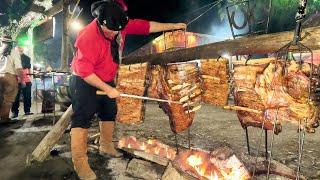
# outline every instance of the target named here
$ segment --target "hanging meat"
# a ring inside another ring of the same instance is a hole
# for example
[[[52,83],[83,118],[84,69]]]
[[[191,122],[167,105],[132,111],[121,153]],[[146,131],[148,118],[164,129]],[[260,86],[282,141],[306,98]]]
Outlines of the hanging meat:
[[[282,128],[281,123],[285,121],[293,122],[297,124],[301,123],[307,132],[315,132],[314,128],[318,126],[319,115],[318,108],[314,100],[313,95],[315,84],[314,80],[310,76],[310,65],[306,63],[299,69],[295,61],[287,62],[278,60],[266,59],[261,60],[252,60],[247,63],[241,62],[235,62],[234,75],[233,74],[235,88],[234,93],[235,101],[236,105],[260,111],[262,113],[258,113],[249,111],[237,111],[238,117],[243,127],[250,126],[259,127],[261,128],[263,123],[266,130],[272,130],[275,124],[275,133],[280,133]],[[309,91],[311,85],[311,96],[309,96]]]
[[[223,106],[227,105],[228,101],[229,89],[228,78],[229,80],[228,61],[225,59],[219,59],[217,60],[213,59],[209,59],[207,60],[202,60],[201,63],[201,76],[203,80],[203,102],[213,105],[218,106]]]
[[[148,80],[150,85],[148,89],[148,97],[155,98],[159,98],[157,90],[157,83],[160,70],[160,66],[158,65],[156,66],[152,66],[151,69],[148,74]]]
[[[148,63],[142,64],[136,64],[132,65],[120,66],[118,75],[117,84],[117,88],[120,92],[134,95],[143,96],[145,91],[146,82],[146,78],[148,67]],[[143,122],[144,118],[145,108],[145,104],[143,100],[136,99],[123,97],[117,99],[118,112],[117,115],[117,121],[121,123],[130,124],[135,124]]]
[[[199,76],[196,63],[190,64],[179,64],[171,65],[164,67],[160,68],[157,85],[158,94],[160,98],[175,101],[180,101],[182,104],[177,104],[161,103],[160,106],[163,110],[169,117],[170,124],[171,130],[175,133],[179,133],[189,128],[192,124],[194,118],[195,112],[201,108],[201,96],[202,92],[200,84],[200,80]]]

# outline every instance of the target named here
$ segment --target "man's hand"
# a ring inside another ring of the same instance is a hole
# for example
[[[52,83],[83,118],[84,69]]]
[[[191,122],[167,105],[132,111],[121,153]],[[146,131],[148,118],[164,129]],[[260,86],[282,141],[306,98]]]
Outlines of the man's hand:
[[[116,89],[102,81],[97,75],[93,73],[93,74],[90,75],[84,78],[84,82],[85,81],[92,86],[93,86],[99,89],[104,91],[107,95],[108,97],[112,98],[116,98],[120,96],[120,92]]]
[[[174,23],[174,28],[175,30],[182,29],[183,29],[183,30],[187,28],[187,25],[184,23],[176,23],[175,25]]]
[[[150,33],[152,33],[166,31],[174,30],[185,29],[187,28],[187,25],[184,23],[162,23],[150,21]]]
[[[105,90],[104,90],[109,98],[115,98],[120,97],[120,92],[115,88],[109,88]]]

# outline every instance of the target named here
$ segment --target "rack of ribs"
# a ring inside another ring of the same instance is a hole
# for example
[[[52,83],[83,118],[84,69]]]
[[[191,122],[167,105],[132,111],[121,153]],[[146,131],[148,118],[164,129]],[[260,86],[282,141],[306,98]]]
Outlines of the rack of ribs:
[[[160,98],[175,101],[180,101],[181,104],[160,103],[160,107],[169,117],[170,124],[171,130],[175,133],[179,133],[187,129],[192,125],[195,113],[195,111],[201,109],[201,99],[202,89],[201,91],[199,72],[196,63],[190,63],[186,64],[179,64],[169,65],[165,67],[160,67],[159,74],[157,84],[157,88],[158,94]]]
[[[201,75],[203,82],[203,102],[206,103],[217,106],[223,106],[227,105],[228,101],[229,91],[229,83],[228,85],[229,77],[229,72],[228,61],[225,59],[218,59],[220,60],[213,59],[209,59],[207,60],[202,60],[201,63]]]
[[[148,69],[148,63],[143,64],[125,65],[120,66],[119,69],[117,83],[117,89],[122,93],[130,94],[134,95],[143,96],[145,91],[146,81],[146,77]],[[117,104],[118,110],[117,117],[117,121],[121,123],[128,124],[137,124],[143,122],[144,118],[145,108],[145,104],[143,100],[123,97],[117,99]]]

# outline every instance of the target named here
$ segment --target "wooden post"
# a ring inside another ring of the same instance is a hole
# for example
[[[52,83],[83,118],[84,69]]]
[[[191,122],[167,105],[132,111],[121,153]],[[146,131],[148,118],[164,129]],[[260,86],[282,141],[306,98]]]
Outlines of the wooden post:
[[[294,32],[292,31],[290,32],[285,32],[270,34],[246,37],[233,40],[228,40],[195,47],[173,51],[156,54],[152,54],[141,56],[128,56],[123,59],[123,64],[134,64],[139,63],[150,62],[153,64],[163,64],[179,62],[184,62],[192,60],[201,59],[217,58],[224,55],[239,55],[258,54],[262,54],[273,53],[288,43],[292,40],[294,36]],[[302,43],[312,49],[320,49],[320,26],[317,27],[309,28],[302,30],[302,37],[304,37]]]
[[[71,104],[69,107],[62,116],[59,120],[49,132],[42,140],[40,143],[32,153],[31,158],[30,156],[28,162],[37,161],[42,162],[46,159],[49,154],[51,150],[54,146],[60,139],[64,133],[64,132],[67,128],[70,122],[72,113],[73,113]]]
[[[69,42],[69,19],[70,17],[68,8],[69,4],[69,1],[67,0],[63,0],[63,25],[62,36],[61,53],[61,64],[60,69],[63,71],[68,71],[69,67],[68,63],[69,55],[69,49],[68,47],[70,43]]]

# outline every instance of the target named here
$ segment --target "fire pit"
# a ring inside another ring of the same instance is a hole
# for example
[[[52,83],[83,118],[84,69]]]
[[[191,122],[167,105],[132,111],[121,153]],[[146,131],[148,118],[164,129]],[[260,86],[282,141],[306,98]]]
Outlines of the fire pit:
[[[228,155],[223,152],[219,151],[215,151],[211,153],[206,151],[193,149],[194,150],[188,150],[180,153],[176,158],[173,163],[176,168],[190,175],[199,179],[204,179],[215,180],[222,179],[235,180],[239,180],[250,179],[250,174],[247,170],[242,162],[233,154]]]
[[[154,139],[144,141],[140,141],[132,136],[129,137],[121,138],[117,147],[123,150],[137,158],[152,162],[166,167],[166,171],[164,173],[162,178],[163,180],[172,179],[198,179],[221,180],[244,180],[254,178],[252,175],[254,170],[257,176],[264,176],[267,172],[268,164],[265,159],[260,157],[257,160],[255,157],[234,151],[233,149],[226,144],[215,147],[213,151],[207,151],[199,149],[181,150],[178,154],[174,147],[162,143]],[[271,164],[270,174],[280,177],[280,179],[295,179],[296,175],[295,171],[276,161],[272,161]]]

